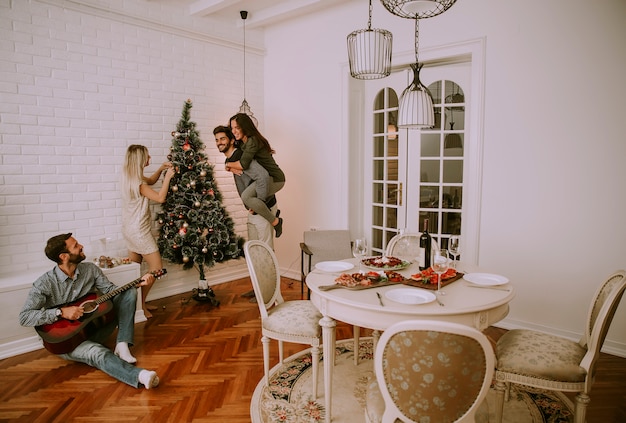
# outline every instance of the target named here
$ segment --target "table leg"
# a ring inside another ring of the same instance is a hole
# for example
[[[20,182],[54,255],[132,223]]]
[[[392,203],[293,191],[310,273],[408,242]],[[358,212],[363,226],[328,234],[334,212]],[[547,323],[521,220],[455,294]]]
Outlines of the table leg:
[[[324,382],[325,412],[326,410],[325,422],[330,423],[332,411],[332,377],[335,359],[336,333],[335,334],[336,321],[328,316],[324,316],[319,323],[322,328],[323,354],[324,370]]]
[[[359,364],[359,356],[360,334],[360,327],[355,325],[353,327],[353,338],[354,360],[354,364],[357,365]]]

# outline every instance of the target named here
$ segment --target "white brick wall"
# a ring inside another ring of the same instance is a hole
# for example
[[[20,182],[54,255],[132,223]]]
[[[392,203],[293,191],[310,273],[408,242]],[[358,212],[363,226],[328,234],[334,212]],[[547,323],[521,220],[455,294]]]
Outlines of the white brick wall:
[[[185,99],[193,100],[192,120],[196,122],[211,163],[216,164],[215,173],[227,207],[236,223],[236,230],[244,237],[246,213],[234,188],[231,175],[223,170],[223,157],[214,147],[212,129],[237,111],[243,97],[243,57],[240,28],[218,23],[206,34],[206,19],[202,24],[182,15],[181,10],[167,10],[149,1],[150,14],[137,19],[148,7],[127,9],[124,16],[105,1],[96,2],[103,7],[91,7],[89,3],[42,0],[0,1],[0,211],[0,274],[51,265],[42,252],[45,242],[51,235],[72,231],[90,255],[98,250],[101,238],[121,239],[121,207],[118,178],[126,148],[131,143],[142,143],[150,149],[152,164],[146,171],[151,172],[166,159],[171,141],[170,133],[178,122]],[[250,74],[246,86],[248,101],[261,113],[263,59],[260,50],[247,47],[246,72]]]

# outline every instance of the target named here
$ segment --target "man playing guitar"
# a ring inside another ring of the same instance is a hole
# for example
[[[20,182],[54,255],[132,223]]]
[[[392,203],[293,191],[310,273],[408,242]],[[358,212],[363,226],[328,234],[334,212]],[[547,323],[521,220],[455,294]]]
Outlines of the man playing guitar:
[[[48,240],[45,250],[46,256],[57,264],[53,269],[45,273],[34,282],[19,316],[21,326],[46,326],[65,319],[76,322],[87,312],[80,304],[72,305],[76,301],[97,291],[104,294],[114,291],[118,287],[107,279],[99,267],[92,263],[82,263],[86,257],[83,251],[83,246],[69,233],[54,236]],[[129,345],[133,345],[134,335],[134,322],[137,294],[136,289],[126,289],[111,299],[117,317],[96,329],[70,351],[58,355],[63,359],[85,363],[101,370],[120,381],[137,388],[141,385],[148,389],[158,386],[159,380],[156,372],[140,368],[133,365],[138,360],[130,354]],[[102,344],[114,330],[119,325],[116,348],[114,352]],[[137,286],[143,286],[155,281],[153,274],[149,273],[138,280]]]

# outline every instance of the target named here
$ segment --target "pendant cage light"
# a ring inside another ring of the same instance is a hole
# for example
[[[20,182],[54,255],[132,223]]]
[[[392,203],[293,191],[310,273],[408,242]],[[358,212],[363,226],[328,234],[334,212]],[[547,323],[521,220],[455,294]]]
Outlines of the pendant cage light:
[[[454,5],[457,0],[381,0],[381,2],[388,11],[395,15],[403,18],[416,19],[423,19],[436,16],[444,12]]]
[[[414,74],[413,82],[404,90],[399,101],[398,118],[398,128],[416,129],[431,128],[434,126],[434,110],[431,92],[420,82],[419,73],[423,65],[419,63],[419,58],[418,54],[419,46],[419,19],[415,19],[415,51],[416,63],[410,65]]]
[[[379,79],[389,76],[391,72],[392,44],[392,33],[383,29],[371,29],[372,13],[372,1],[369,2],[369,16],[367,29],[356,30],[349,34],[347,38],[347,44],[350,72],[351,76],[356,79],[367,80]]]
[[[240,11],[240,15],[243,22],[243,31],[244,35],[243,40],[243,54],[244,64],[243,69],[244,79],[243,83],[244,89],[244,98],[239,110],[238,113],[243,113],[249,116],[253,122],[256,128],[258,125],[258,121],[254,115],[246,99],[246,39],[245,22],[248,15],[248,11]]]

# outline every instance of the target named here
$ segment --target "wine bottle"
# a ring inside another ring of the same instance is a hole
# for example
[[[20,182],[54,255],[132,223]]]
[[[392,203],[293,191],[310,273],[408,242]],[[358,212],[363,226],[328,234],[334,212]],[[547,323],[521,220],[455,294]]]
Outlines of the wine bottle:
[[[431,251],[432,239],[428,231],[428,219],[424,219],[423,224],[423,231],[420,237],[420,257],[419,270],[425,270],[431,266]]]

